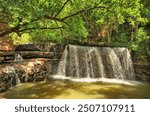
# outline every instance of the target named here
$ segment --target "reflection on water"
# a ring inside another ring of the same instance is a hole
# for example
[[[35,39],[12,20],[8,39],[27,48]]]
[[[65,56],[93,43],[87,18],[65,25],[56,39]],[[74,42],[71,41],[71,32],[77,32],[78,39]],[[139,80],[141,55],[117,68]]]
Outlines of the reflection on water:
[[[90,98],[94,99],[107,98],[118,98],[116,99],[123,98],[150,98],[150,83],[139,84],[135,85],[131,85],[115,83],[99,82],[75,82],[67,80],[52,80],[52,81],[33,83],[26,83],[17,85],[17,86],[10,89],[7,92],[3,93],[0,94],[0,98],[12,98],[16,99],[17,98],[21,99],[28,98],[44,98],[69,99],[73,98],[86,99]]]

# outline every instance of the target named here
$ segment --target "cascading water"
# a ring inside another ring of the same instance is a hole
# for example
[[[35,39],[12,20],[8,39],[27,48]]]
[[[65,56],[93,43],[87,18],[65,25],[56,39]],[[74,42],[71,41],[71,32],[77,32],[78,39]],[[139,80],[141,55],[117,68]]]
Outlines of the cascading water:
[[[79,79],[83,78],[98,79],[107,78],[125,80],[134,80],[134,71],[131,57],[129,52],[127,48],[120,48],[100,47],[87,47],[83,46],[67,45],[65,49],[62,57],[59,64],[56,77],[71,78],[75,79],[79,78]]]
[[[14,62],[22,62],[23,61],[23,57],[18,53],[15,54]]]
[[[15,67],[10,66],[6,66],[3,70],[3,72],[4,72],[11,75],[11,77],[14,77],[15,79],[15,85],[20,84],[20,80],[17,73],[16,72],[14,68]],[[13,83],[12,80],[13,82],[13,78],[11,78],[11,83]]]

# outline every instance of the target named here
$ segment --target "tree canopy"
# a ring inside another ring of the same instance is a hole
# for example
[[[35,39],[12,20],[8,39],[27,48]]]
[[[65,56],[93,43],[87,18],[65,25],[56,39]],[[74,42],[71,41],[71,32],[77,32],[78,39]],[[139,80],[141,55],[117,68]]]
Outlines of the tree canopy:
[[[150,5],[149,0],[4,0],[0,0],[0,24],[8,24],[9,28],[0,31],[0,37],[8,35],[15,39],[18,38],[24,39],[25,38],[30,38],[30,41],[38,41],[42,42],[46,41],[59,42],[78,43],[97,44],[100,42],[104,42],[115,45],[120,45],[130,46],[134,51],[140,48],[139,46],[144,46],[149,42],[150,34],[149,22],[150,20]]]

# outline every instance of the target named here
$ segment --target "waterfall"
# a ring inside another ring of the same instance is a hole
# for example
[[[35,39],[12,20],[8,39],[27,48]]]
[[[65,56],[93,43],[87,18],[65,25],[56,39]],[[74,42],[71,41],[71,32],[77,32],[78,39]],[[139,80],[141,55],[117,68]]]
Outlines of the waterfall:
[[[68,54],[67,50],[67,46],[66,46],[64,51],[62,57],[58,66],[58,70],[57,71],[58,75],[65,76],[66,76],[66,64],[67,60],[66,62],[67,58],[67,54]]]
[[[80,78],[90,78],[94,79],[105,78],[117,79],[124,80],[134,80],[134,71],[132,61],[130,54],[130,53],[127,48],[120,48],[100,47],[87,47],[83,46],[67,45],[65,49],[59,64],[58,67],[57,73],[57,77],[71,78],[75,79]]]
[[[10,66],[6,66],[3,70],[3,72],[7,73],[5,74],[10,74],[11,76],[11,82],[12,86],[13,86],[12,82],[13,84],[15,80],[15,85],[19,84],[20,83],[20,79],[19,79],[18,75],[15,70],[14,67]]]
[[[22,62],[23,61],[23,57],[18,53],[15,54],[14,62]]]

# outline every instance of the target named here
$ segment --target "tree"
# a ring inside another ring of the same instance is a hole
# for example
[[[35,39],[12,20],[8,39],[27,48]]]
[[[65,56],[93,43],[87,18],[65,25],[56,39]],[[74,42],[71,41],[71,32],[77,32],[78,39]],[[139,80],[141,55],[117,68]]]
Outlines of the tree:
[[[0,32],[0,37],[7,35],[13,32],[17,33],[18,35],[24,32],[32,32],[32,30],[62,30],[67,29],[65,30],[72,28],[71,24],[69,23],[80,23],[81,18],[77,19],[78,15],[86,11],[95,9],[99,8],[103,8],[99,2],[94,2],[92,6],[88,8],[86,8],[85,3],[86,5],[86,0],[56,0],[58,1],[52,0],[5,0],[6,1],[1,0],[1,6],[0,13],[1,17],[0,21],[4,23],[8,23],[9,26],[10,24],[10,29]],[[80,30],[80,31],[85,31],[82,21],[81,24],[82,27],[78,26],[83,29]],[[77,18],[72,18],[72,17],[76,17]],[[79,20],[79,22],[77,21],[75,20]],[[80,35],[81,32],[78,34]],[[81,6],[80,8],[78,7]]]
[[[147,14],[142,13],[143,9],[145,9],[145,5],[147,4],[148,0],[143,3],[142,0],[87,0],[46,0],[0,0],[1,4],[0,5],[0,22],[8,24],[10,28],[6,30],[0,32],[0,37],[14,33],[18,34],[19,36],[24,33],[28,33],[34,40],[34,37],[36,41],[41,40],[41,41],[54,40],[54,41],[59,40],[66,38],[72,38],[66,41],[71,41],[76,40],[74,41],[83,42],[82,38],[92,38],[90,37],[98,38],[99,41],[104,41],[110,43],[108,44],[114,43],[112,44],[118,43],[118,44],[126,42],[125,44],[132,43],[136,42],[139,35],[139,31],[140,25],[144,25],[148,22],[147,18]],[[148,12],[148,10],[144,10],[144,12]]]

